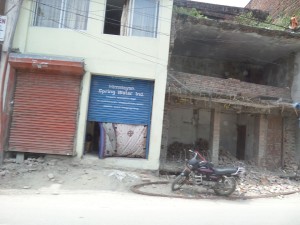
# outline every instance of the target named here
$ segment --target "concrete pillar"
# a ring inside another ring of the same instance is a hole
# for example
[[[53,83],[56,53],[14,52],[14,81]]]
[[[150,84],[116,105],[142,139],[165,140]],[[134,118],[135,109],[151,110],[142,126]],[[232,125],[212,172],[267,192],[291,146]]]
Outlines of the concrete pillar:
[[[216,166],[218,163],[219,150],[220,136],[220,125],[221,113],[218,111],[214,109],[212,109],[211,112],[210,131],[210,139],[209,143],[211,154],[211,160]]]
[[[21,152],[18,152],[16,155],[16,163],[20,164],[24,162],[25,156],[25,154]]]
[[[297,53],[295,56],[294,69],[294,76],[292,85],[291,90],[291,94],[293,102],[296,103],[296,102],[300,103],[300,53]],[[295,119],[295,123],[297,123],[296,134],[296,157],[298,164],[299,167],[300,165],[300,120],[296,121]]]
[[[169,107],[166,102],[164,112],[163,126],[162,137],[161,145],[160,160],[160,169],[163,169],[166,162],[167,155],[168,143],[169,125],[170,124],[169,117],[169,111],[170,113]]]
[[[258,118],[258,125],[257,144],[257,164],[260,166],[265,166],[264,160],[266,155],[267,145],[267,139],[268,121],[267,116],[262,114]]]
[[[296,136],[295,145],[296,161],[297,162],[299,169],[300,167],[300,118],[294,122],[297,124],[296,127]]]

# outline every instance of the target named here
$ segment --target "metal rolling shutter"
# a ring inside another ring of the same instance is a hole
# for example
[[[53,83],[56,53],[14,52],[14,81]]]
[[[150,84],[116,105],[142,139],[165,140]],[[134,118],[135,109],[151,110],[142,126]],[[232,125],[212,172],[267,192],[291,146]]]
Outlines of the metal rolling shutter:
[[[18,73],[17,76],[11,127],[9,141],[9,151],[41,153],[69,155],[73,155],[74,141],[76,128],[77,114],[80,91],[81,76],[46,74],[22,73]]]
[[[105,76],[93,76],[91,84],[89,105],[88,120],[91,121],[105,122],[131,124],[150,125],[152,106],[153,90],[154,82],[145,80],[127,79],[117,78]]]

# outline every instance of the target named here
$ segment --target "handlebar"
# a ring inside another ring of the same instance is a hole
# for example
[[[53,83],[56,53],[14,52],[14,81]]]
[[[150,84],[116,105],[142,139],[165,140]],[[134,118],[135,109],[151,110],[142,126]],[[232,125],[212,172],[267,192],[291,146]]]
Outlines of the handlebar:
[[[190,149],[189,148],[189,152],[194,153],[195,154],[194,158],[195,157],[198,155],[201,160],[206,162],[207,161],[204,156],[203,156],[197,151],[196,150],[194,151]]]

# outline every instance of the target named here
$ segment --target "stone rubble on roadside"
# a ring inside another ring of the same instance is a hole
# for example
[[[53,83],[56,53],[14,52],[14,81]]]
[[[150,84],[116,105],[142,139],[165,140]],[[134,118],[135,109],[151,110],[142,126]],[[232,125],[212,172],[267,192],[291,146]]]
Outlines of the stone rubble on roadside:
[[[293,164],[283,170],[279,170],[274,172],[269,171],[264,168],[258,168],[253,162],[237,161],[237,159],[225,151],[220,151],[219,162],[220,166],[232,165],[245,167],[246,173],[238,182],[237,189],[234,195],[239,196],[248,196],[267,195],[300,191],[300,182],[290,176],[282,177],[282,175],[287,175],[291,174],[300,176],[300,172],[297,167]],[[0,183],[0,188],[6,186],[10,186],[14,187],[13,183],[10,185],[10,179],[13,178],[26,177],[26,175],[35,174],[42,172],[44,173],[43,178],[59,184],[67,183],[73,170],[77,170],[80,172],[76,180],[80,180],[83,177],[89,181],[93,181],[97,182],[97,177],[92,172],[93,170],[100,171],[96,164],[85,164],[77,160],[67,159],[45,158],[40,157],[38,158],[28,158],[20,164],[17,164],[15,159],[5,159],[3,165],[0,165],[0,180],[5,178],[5,182]],[[103,175],[128,186],[134,182],[145,183],[155,180],[156,178],[144,172],[135,172],[112,169],[101,169]],[[23,182],[19,187],[24,189],[28,186],[30,189],[34,189],[34,185],[32,186],[27,185],[28,183]],[[174,179],[175,175],[165,175],[164,179],[170,181]],[[159,186],[155,185],[151,185],[152,189],[160,190]]]
[[[131,182],[140,178],[138,176],[131,173],[118,170],[115,170],[111,172],[108,175],[108,177],[112,177],[120,181],[122,181],[126,179],[127,181]]]
[[[283,169],[278,169],[275,171],[269,171],[266,169],[257,167],[253,161],[238,161],[237,158],[230,154],[230,152],[220,148],[219,153],[219,160],[218,164],[220,167],[225,166],[240,166],[246,168],[246,174],[238,181],[237,190],[234,194],[241,195],[248,195],[252,196],[257,195],[267,195],[285,192],[300,191],[300,168],[298,168],[296,161],[295,152],[285,152],[284,165]],[[201,154],[205,156],[207,160],[211,160],[208,153],[202,149],[208,149],[204,141],[203,141],[196,144],[197,145],[186,144],[175,142],[168,147],[167,156],[167,161],[172,166],[166,170],[171,171],[176,169],[174,168],[180,164],[184,165],[184,159],[189,157],[187,149],[195,148],[199,150]],[[165,175],[166,179],[175,179],[168,175]],[[179,172],[177,168],[175,172]]]
[[[2,170],[4,171],[0,171],[0,176],[4,176],[9,172],[6,170]]]
[[[284,171],[280,170],[274,171],[269,171],[264,168],[260,168],[256,166],[253,162],[249,162],[239,161],[228,152],[223,150],[224,151],[220,151],[219,160],[219,165],[222,166],[230,165],[237,166],[241,166],[246,169],[246,173],[238,182],[237,191],[233,194],[240,195],[252,196],[257,195],[268,195],[298,191],[300,191],[300,182],[295,181],[291,180],[288,175],[286,178],[282,178],[281,175],[287,172],[292,173],[291,168],[299,169],[295,165],[289,167],[289,170]]]
[[[46,176],[48,176],[49,180],[51,180],[55,178],[54,174],[52,173],[50,173]]]

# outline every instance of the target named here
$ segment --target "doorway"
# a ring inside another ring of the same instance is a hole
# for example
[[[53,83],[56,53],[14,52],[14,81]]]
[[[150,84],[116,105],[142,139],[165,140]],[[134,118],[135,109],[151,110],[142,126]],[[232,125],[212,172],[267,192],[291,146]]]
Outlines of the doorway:
[[[245,160],[245,155],[246,139],[246,126],[244,125],[238,125],[237,128],[237,151],[236,156],[238,160]]]

